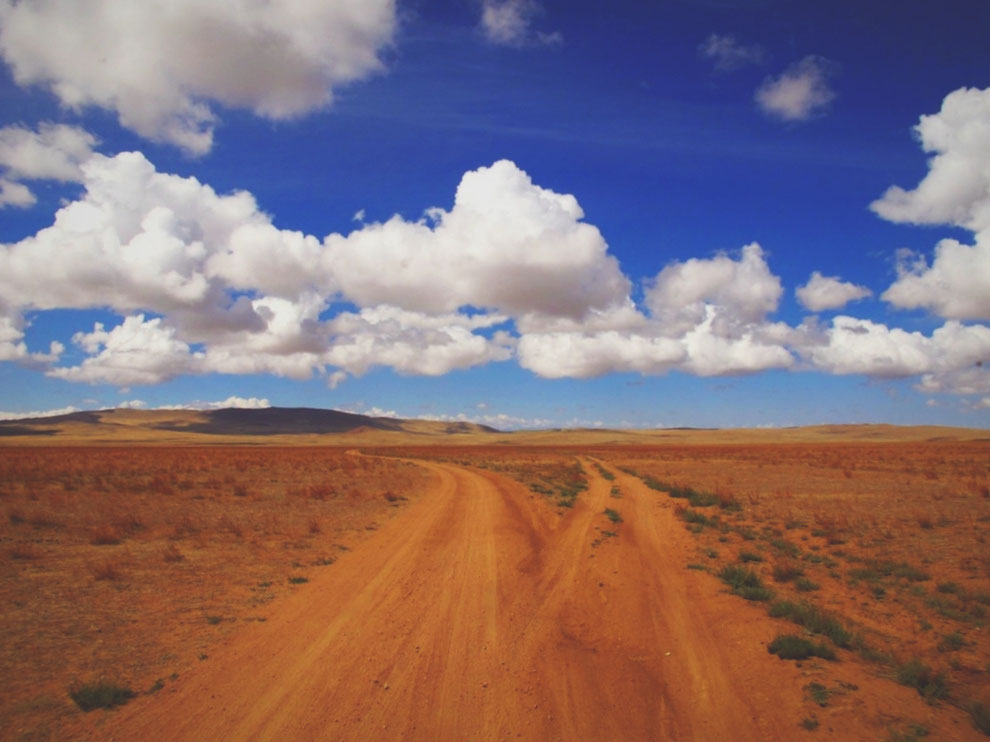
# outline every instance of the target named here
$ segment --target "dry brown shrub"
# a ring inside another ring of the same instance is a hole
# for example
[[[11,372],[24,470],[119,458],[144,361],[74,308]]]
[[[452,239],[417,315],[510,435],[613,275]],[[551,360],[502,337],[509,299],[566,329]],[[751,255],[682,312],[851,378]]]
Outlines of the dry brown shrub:
[[[169,540],[180,540],[188,536],[199,533],[200,529],[187,513],[181,517],[179,521],[174,524],[168,536]]]
[[[10,558],[18,560],[33,560],[41,557],[42,553],[33,543],[25,542],[17,544],[10,549],[8,553]]]
[[[314,485],[310,485],[308,489],[308,496],[312,499],[323,501],[334,497],[335,491],[331,485],[325,484],[318,484]]]
[[[156,474],[151,480],[147,486],[147,491],[154,494],[165,495],[172,495],[175,491],[171,482],[164,475]]]
[[[321,532],[321,527],[319,522],[317,518],[312,518],[309,523],[309,533],[314,535]]]
[[[717,492],[716,495],[719,507],[723,509],[735,509],[741,506],[735,495],[722,492]]]
[[[929,514],[919,513],[915,517],[919,527],[926,530],[930,530],[934,528],[934,520]]]
[[[12,508],[7,511],[8,520],[11,524],[18,525],[26,522],[27,518],[23,511],[17,508]]]
[[[27,517],[27,522],[36,527],[43,527],[58,528],[63,524],[51,513],[47,511],[41,510],[34,513]]]
[[[100,581],[105,580],[115,581],[123,578],[123,569],[119,560],[107,558],[101,561],[88,563],[87,568],[94,580]]]
[[[113,519],[113,525],[118,529],[126,533],[131,534],[144,529],[146,526],[145,522],[134,512],[128,512]]]
[[[170,563],[175,563],[184,561],[185,557],[174,543],[169,543],[162,549],[162,557],[165,562]]]
[[[103,524],[90,529],[89,542],[93,545],[115,545],[121,543],[122,539],[122,535],[113,525],[107,524]]]
[[[219,519],[217,526],[217,530],[229,533],[238,539],[243,538],[243,529],[241,525],[233,520],[229,516],[225,515]]]

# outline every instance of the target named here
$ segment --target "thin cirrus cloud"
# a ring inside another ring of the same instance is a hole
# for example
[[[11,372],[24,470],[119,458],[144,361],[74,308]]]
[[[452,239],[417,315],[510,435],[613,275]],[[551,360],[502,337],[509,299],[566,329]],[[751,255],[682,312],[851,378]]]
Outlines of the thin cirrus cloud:
[[[959,321],[976,316],[978,305],[962,310],[928,301],[947,321],[928,335],[841,314],[824,326],[811,316],[795,327],[774,319],[785,289],[764,248],[754,242],[736,251],[670,262],[645,283],[642,302],[633,301],[633,287],[598,228],[586,221],[577,197],[538,186],[518,165],[505,159],[464,173],[448,208],[427,208],[421,218],[357,224],[351,233],[317,236],[276,228],[247,191],[221,194],[196,179],[161,173],[139,152],[92,155],[78,165],[83,194],[59,210],[52,225],[19,242],[0,246],[0,351],[6,359],[46,368],[49,375],[67,380],[125,387],[153,384],[188,373],[269,374],[301,379],[321,374],[330,386],[383,366],[404,374],[435,375],[509,359],[545,378],[589,377],[616,372],[659,374],[676,371],[702,376],[753,373],[768,369],[803,369],[884,377],[918,377],[921,391],[987,395],[990,327]],[[990,198],[974,138],[958,134],[985,120],[983,91],[947,97],[941,113],[923,119],[922,145],[938,152],[918,190],[890,190],[873,208],[891,219],[936,219],[930,198],[953,223],[982,231],[965,254],[979,256],[986,225],[982,216]],[[25,313],[49,309],[107,307],[122,317],[118,325],[81,328],[71,339],[83,360],[60,363],[64,348],[56,342],[47,355],[27,352]],[[838,309],[867,290],[817,273],[797,292],[809,310]],[[909,273],[938,287],[941,296],[977,296],[964,272],[935,269],[958,258],[941,244],[930,268],[920,264]],[[948,163],[979,185],[946,193],[929,185]],[[945,141],[926,140],[926,130],[950,125]],[[886,300],[905,282],[906,273],[883,295]],[[891,198],[901,211],[884,213]]]
[[[65,106],[76,109],[94,105],[115,112],[122,125],[151,140],[168,142],[196,155],[210,150],[218,117],[213,105],[244,108],[269,119],[288,119],[330,105],[335,88],[382,70],[380,54],[391,42],[397,24],[394,0],[351,0],[329,3],[319,0],[298,0],[289,6],[240,0],[222,3],[204,3],[197,0],[149,0],[139,3],[121,3],[114,0],[23,2],[0,0],[0,54],[10,67],[17,84],[45,86]]]
[[[805,121],[825,112],[836,96],[829,83],[829,79],[834,72],[834,64],[822,57],[810,55],[795,64],[776,77],[768,77],[755,92],[754,98],[760,109],[767,115],[787,122]]]

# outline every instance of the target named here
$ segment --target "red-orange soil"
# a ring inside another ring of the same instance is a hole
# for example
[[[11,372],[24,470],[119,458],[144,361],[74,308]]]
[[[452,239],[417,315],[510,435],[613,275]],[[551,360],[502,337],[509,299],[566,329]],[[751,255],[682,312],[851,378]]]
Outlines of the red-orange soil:
[[[921,724],[935,740],[982,740],[963,707],[988,701],[989,647],[978,605],[990,589],[990,502],[986,489],[990,467],[986,443],[848,446],[815,445],[566,449],[469,448],[391,451],[362,455],[313,449],[309,463],[327,455],[338,482],[363,480],[362,493],[313,500],[305,491],[279,498],[263,486],[247,498],[223,494],[223,504],[233,514],[253,496],[258,516],[287,521],[255,533],[247,510],[229,555],[258,552],[245,583],[253,585],[267,564],[281,575],[304,574],[310,580],[244,612],[244,598],[213,597],[234,617],[202,647],[202,660],[178,659],[160,691],[142,694],[120,709],[82,714],[51,689],[44,707],[9,706],[3,717],[20,722],[24,738],[141,740],[882,740]],[[746,549],[761,555],[752,565],[780,597],[813,600],[839,617],[868,642],[877,658],[840,648],[837,660],[784,661],[768,653],[767,646],[779,633],[802,634],[802,628],[767,613],[766,604],[734,596],[714,574]],[[644,483],[648,477],[713,491],[738,509],[696,508],[721,515],[693,533],[686,528],[684,502]],[[59,512],[42,498],[31,506],[20,483],[2,495],[18,523],[3,523],[9,550],[52,525],[31,525],[32,512]],[[947,673],[949,694],[932,704],[894,678],[899,662],[916,657]],[[113,547],[76,544],[76,559],[99,548],[131,548],[128,577],[98,583],[153,606],[133,583],[150,572],[138,534]],[[67,548],[41,542],[30,557],[6,559],[4,583],[20,584]],[[871,561],[915,565],[927,575],[911,583],[892,576],[852,579],[849,572]],[[785,560],[796,561],[819,588],[805,596],[770,575]],[[35,636],[32,645],[6,645],[5,670],[30,667],[34,650],[44,655],[46,636]],[[154,639],[175,617],[137,614],[128,619]],[[138,691],[172,665],[151,668],[127,667],[124,673]],[[312,561],[341,539],[350,545],[331,565],[315,567]],[[962,649],[940,652],[933,645],[952,631],[964,637]],[[177,542],[190,561],[213,550],[205,543]],[[171,529],[168,515],[156,526],[153,502],[139,506],[153,529]],[[567,508],[562,493],[575,478],[587,483]],[[102,671],[78,655],[74,673],[94,677]],[[304,527],[318,505],[325,524],[316,534]],[[82,575],[63,601],[98,584]],[[229,449],[228,456],[261,457],[266,449]],[[812,682],[826,689],[824,706],[811,697]],[[109,625],[111,635],[135,642],[134,633]],[[196,607],[198,632],[213,629]],[[269,459],[274,479],[290,475]],[[21,730],[8,727],[0,737],[17,739]],[[215,592],[229,595],[234,588],[218,582]],[[230,575],[230,564],[216,564],[217,574]],[[190,596],[190,585],[176,585],[177,595]],[[148,550],[162,545],[148,534]]]

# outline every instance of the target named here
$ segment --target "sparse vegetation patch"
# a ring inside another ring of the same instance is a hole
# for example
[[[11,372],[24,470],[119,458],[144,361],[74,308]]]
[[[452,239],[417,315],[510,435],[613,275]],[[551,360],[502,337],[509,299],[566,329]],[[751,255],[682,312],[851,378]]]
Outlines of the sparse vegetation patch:
[[[102,680],[95,682],[75,685],[70,688],[69,695],[80,709],[87,712],[100,708],[109,709],[125,704],[136,695],[128,686],[115,682]]]

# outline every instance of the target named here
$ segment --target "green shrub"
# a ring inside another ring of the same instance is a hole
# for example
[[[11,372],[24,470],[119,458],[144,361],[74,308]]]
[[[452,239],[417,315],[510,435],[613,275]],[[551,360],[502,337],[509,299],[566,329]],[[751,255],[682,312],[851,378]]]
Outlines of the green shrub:
[[[848,574],[853,579],[869,581],[876,581],[885,577],[892,577],[906,580],[910,582],[921,582],[931,579],[929,575],[921,569],[905,562],[878,561],[873,560],[865,563],[863,567],[850,570]]]
[[[820,589],[820,585],[808,578],[802,576],[797,579],[794,584],[798,591],[805,592],[815,591]]]
[[[718,577],[732,588],[733,593],[750,601],[764,601],[772,598],[773,592],[764,585],[758,574],[747,568],[737,565],[727,565],[718,573]]]
[[[605,508],[604,513],[609,519],[613,523],[619,523],[623,522],[623,518],[619,512],[615,510],[610,508]]]
[[[810,631],[828,637],[836,646],[847,648],[851,645],[853,638],[852,633],[844,627],[838,619],[812,604],[805,601],[799,602],[785,601],[775,601],[769,608],[769,614],[773,617],[786,618]]]
[[[801,548],[781,538],[771,538],[767,541],[775,551],[784,555],[796,558],[801,555]]]
[[[886,742],[915,742],[928,736],[929,732],[925,726],[917,724],[913,724],[905,731],[891,730],[887,738]]]
[[[754,552],[748,551],[743,551],[739,553],[739,561],[744,563],[755,562],[763,562],[764,560],[762,556]]]
[[[785,582],[793,580],[803,575],[803,568],[795,563],[786,560],[778,562],[773,566],[772,575],[776,582]]]
[[[990,708],[979,702],[975,702],[969,706],[970,717],[973,725],[977,730],[990,737]]]
[[[744,586],[733,591],[733,592],[746,600],[755,601],[767,601],[773,598],[774,593],[770,588],[762,586],[756,587],[750,587]]]
[[[958,632],[953,632],[953,633],[943,636],[937,647],[939,651],[943,652],[956,651],[964,647],[966,642],[962,635]]]
[[[125,704],[136,695],[129,687],[112,682],[102,680],[98,682],[76,685],[69,689],[69,694],[72,699],[81,710],[88,712],[98,708],[112,708]]]
[[[826,686],[816,682],[812,682],[803,687],[808,693],[810,699],[822,707],[827,707],[829,699],[832,694]]]
[[[899,683],[916,689],[920,695],[930,703],[946,697],[947,693],[947,687],[944,673],[937,673],[918,659],[915,659],[901,665],[897,670],[897,679]]]
[[[803,660],[809,657],[816,656],[828,660],[836,660],[835,651],[822,642],[816,643],[799,636],[783,634],[775,638],[768,646],[768,651],[783,659]]]

